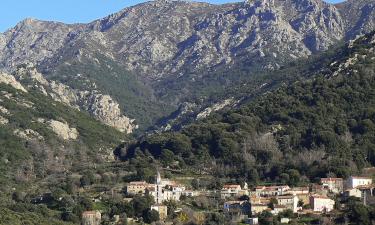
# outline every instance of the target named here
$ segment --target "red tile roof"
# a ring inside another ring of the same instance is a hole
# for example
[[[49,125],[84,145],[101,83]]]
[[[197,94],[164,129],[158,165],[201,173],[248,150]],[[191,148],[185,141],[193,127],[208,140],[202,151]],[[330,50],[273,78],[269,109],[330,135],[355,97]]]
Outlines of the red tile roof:
[[[241,186],[239,185],[231,184],[227,184],[223,186],[224,189],[233,188],[241,188]]]

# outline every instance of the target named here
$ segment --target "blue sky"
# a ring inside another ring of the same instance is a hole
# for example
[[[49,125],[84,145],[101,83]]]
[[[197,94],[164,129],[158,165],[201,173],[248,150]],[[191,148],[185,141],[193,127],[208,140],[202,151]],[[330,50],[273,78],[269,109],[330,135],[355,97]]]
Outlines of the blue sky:
[[[68,23],[88,22],[108,15],[129,6],[144,2],[144,0],[1,0],[0,17],[0,33],[12,27],[22,20],[30,17],[45,20],[50,20]],[[242,0],[199,0],[219,4],[229,2],[236,2]],[[343,0],[326,0],[332,3],[336,3]]]

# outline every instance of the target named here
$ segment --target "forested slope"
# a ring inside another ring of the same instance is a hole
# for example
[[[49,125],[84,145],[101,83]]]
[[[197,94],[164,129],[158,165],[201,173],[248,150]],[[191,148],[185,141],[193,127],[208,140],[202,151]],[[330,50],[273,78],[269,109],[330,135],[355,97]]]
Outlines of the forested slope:
[[[373,137],[375,136],[375,91],[374,32],[346,45],[338,51],[336,59],[328,63],[307,80],[296,82],[273,91],[238,109],[216,114],[176,132],[167,132],[148,136],[132,144],[125,144],[115,152],[124,160],[131,159],[136,164],[150,157],[160,159],[165,166],[192,170],[201,173],[207,172],[220,177],[228,176],[255,183],[259,180],[281,182],[297,183],[333,174],[344,177],[354,173],[366,166],[375,165],[375,145]]]

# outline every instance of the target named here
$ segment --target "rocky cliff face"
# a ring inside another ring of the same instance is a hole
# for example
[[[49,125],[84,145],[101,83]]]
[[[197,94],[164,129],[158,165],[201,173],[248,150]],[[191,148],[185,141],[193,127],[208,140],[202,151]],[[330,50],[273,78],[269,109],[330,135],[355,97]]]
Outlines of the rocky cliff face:
[[[87,111],[90,115],[104,123],[117,129],[122,132],[128,133],[132,133],[137,127],[134,120],[123,115],[118,104],[111,96],[100,93],[98,90],[77,90],[56,81],[49,81],[43,77],[44,76],[33,67],[29,65],[27,66],[18,68],[16,75],[19,80],[24,81],[28,79],[34,81],[27,86],[30,88],[34,88],[42,92],[44,95],[52,97],[56,101],[61,102],[69,106],[80,110]],[[4,82],[8,80],[12,80],[11,85],[18,89],[26,91],[23,87],[13,76],[4,74],[5,75],[0,76],[0,82]],[[5,80],[6,76],[9,78]],[[10,76],[13,79],[9,79]]]
[[[370,30],[374,30],[375,24],[375,2],[366,0],[348,0],[338,5],[336,5],[344,19],[347,31],[346,35],[347,39],[353,39],[357,35],[366,33]]]
[[[79,29],[79,27],[67,25],[61,23],[40,21],[33,19],[26,19],[0,36],[0,49],[2,49],[0,56],[0,60],[3,67],[12,68],[23,63],[32,63],[39,62],[56,54],[59,48],[63,47],[66,42],[70,37],[68,35],[70,31]]]
[[[28,92],[27,91],[22,85],[22,84],[17,81],[14,76],[4,73],[0,73],[0,83],[3,83],[11,86],[15,88],[16,89],[20,90],[24,92]]]

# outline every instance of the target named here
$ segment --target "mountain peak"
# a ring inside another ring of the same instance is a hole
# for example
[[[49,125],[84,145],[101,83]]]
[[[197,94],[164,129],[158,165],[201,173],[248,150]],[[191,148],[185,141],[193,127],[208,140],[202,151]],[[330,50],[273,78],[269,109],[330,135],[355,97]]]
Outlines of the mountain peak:
[[[22,27],[26,25],[27,26],[31,26],[35,24],[37,21],[38,23],[38,20],[34,18],[30,17],[28,18],[26,18],[19,22],[16,26],[17,27]]]

